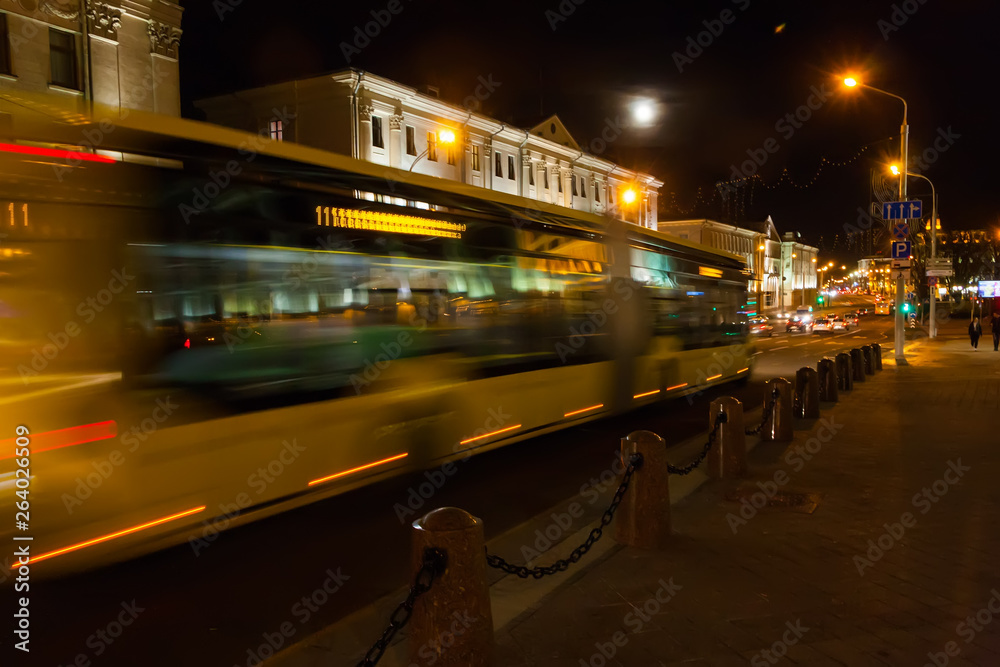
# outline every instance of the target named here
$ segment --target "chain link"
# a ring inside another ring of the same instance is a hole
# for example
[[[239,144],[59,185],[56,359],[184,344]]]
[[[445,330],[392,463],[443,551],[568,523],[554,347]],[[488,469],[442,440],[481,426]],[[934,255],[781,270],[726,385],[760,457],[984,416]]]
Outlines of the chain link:
[[[409,621],[417,598],[430,590],[436,578],[443,573],[447,563],[447,556],[443,551],[433,548],[426,548],[424,554],[423,563],[416,575],[407,598],[391,613],[389,625],[380,637],[369,650],[363,659],[358,663],[357,667],[374,667],[379,661],[395,635]]]
[[[708,454],[717,436],[720,425],[729,421],[725,412],[719,412],[714,423],[713,427],[703,448],[698,457],[686,466],[682,467],[678,467],[668,464],[668,473],[683,476],[689,474],[700,465]]]
[[[616,492],[610,505],[603,515],[599,526],[592,530],[584,543],[572,551],[567,558],[558,560],[550,566],[539,566],[531,568],[511,564],[501,557],[487,552],[486,556],[487,564],[491,567],[502,570],[509,574],[514,574],[523,579],[530,577],[537,579],[567,570],[571,564],[577,563],[603,535],[603,530],[612,522],[614,515],[624,496],[634,472],[642,467],[643,459],[641,454],[633,454],[624,472],[623,478]]]
[[[745,430],[745,434],[751,436],[758,435],[769,420],[780,393],[779,389],[775,388],[772,392],[771,398],[765,405],[760,423],[755,428]]]

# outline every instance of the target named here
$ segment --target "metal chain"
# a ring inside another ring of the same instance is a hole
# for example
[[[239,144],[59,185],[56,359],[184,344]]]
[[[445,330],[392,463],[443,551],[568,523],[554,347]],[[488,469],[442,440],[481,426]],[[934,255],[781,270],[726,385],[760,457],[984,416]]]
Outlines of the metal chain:
[[[760,423],[755,427],[751,429],[747,429],[745,432],[746,435],[758,435],[768,421],[779,396],[780,396],[780,392],[776,387],[772,392],[771,399],[765,405]]]
[[[668,473],[683,476],[689,474],[701,464],[709,452],[717,436],[718,430],[721,424],[726,423],[728,419],[726,413],[720,412],[717,416],[711,432],[709,433],[707,441],[698,457],[686,466],[682,467],[678,467],[668,464]]]
[[[592,530],[584,543],[572,551],[567,558],[558,560],[550,566],[541,566],[530,568],[511,564],[501,557],[487,552],[486,557],[487,564],[491,567],[502,570],[509,574],[514,574],[523,579],[530,577],[540,579],[544,576],[567,570],[571,564],[577,563],[603,535],[603,530],[611,523],[629,485],[633,473],[641,467],[643,462],[643,456],[639,453],[631,455],[623,477],[610,505],[603,515],[599,526]]]
[[[418,597],[430,590],[436,578],[443,573],[447,563],[447,556],[441,549],[427,548],[424,552],[423,563],[416,575],[407,597],[393,612],[388,626],[381,636],[368,651],[363,659],[358,663],[357,667],[373,667],[378,663],[397,632],[406,625],[412,614],[414,605]]]

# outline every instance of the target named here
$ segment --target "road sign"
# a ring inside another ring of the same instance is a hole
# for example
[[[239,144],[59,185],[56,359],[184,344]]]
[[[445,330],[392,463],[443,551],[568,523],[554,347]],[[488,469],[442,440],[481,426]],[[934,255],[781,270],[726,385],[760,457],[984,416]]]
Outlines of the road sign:
[[[927,276],[940,277],[951,277],[955,274],[952,268],[929,268],[925,271]]]
[[[945,257],[938,257],[936,258],[927,258],[927,267],[937,269],[952,269],[952,259]]]
[[[888,202],[883,203],[883,219],[888,220],[897,220],[915,218],[921,217],[922,211],[922,202],[918,200],[910,201]]]
[[[931,287],[936,287],[938,283],[938,278],[934,276],[928,276],[927,280],[928,282],[928,286]]]
[[[911,260],[908,258],[904,259],[891,259],[891,269],[909,269],[911,266]],[[902,277],[901,273],[898,277]]]
[[[912,252],[911,242],[907,241],[893,241],[891,245],[892,247],[892,252],[891,256],[893,260],[910,259]]]
[[[901,241],[906,240],[909,235],[909,225],[905,222],[900,222],[893,225],[892,234],[895,239]]]

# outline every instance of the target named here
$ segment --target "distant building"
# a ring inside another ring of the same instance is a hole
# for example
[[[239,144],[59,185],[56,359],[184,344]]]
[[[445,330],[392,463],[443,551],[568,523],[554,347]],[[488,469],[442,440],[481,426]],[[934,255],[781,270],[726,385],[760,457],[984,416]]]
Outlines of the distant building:
[[[746,260],[748,268],[752,275],[748,283],[749,306],[756,306],[757,311],[766,312],[778,309],[781,305],[781,275],[783,244],[772,220],[769,216],[765,221],[758,223],[747,223],[742,227],[710,220],[659,221],[658,229],[668,234],[740,255]],[[813,275],[815,277],[815,265],[811,264]],[[787,298],[785,304],[791,303]]]
[[[817,276],[818,249],[800,242],[801,234],[797,232],[786,232],[781,243],[781,281],[782,287],[778,307],[783,310],[791,310],[801,305],[812,305],[816,302],[818,282]]]
[[[881,256],[869,256],[858,260],[858,266],[859,284],[862,289],[877,294],[886,295],[894,290],[894,283],[891,279],[890,273],[891,267],[891,258]]]
[[[30,93],[34,99],[51,96],[61,109],[75,100],[81,112],[88,110],[91,101],[117,109],[134,109],[180,116],[180,98],[178,62],[182,8],[175,2],[161,0],[0,0],[0,94],[10,97],[19,93]]]
[[[196,104],[213,123],[267,135],[276,140],[291,141],[384,165],[417,172],[598,214],[618,211],[626,221],[657,229],[657,198],[662,182],[648,174],[631,171],[605,159],[586,153],[554,115],[529,130],[522,129],[476,113],[477,97],[470,95],[467,108],[440,99],[432,88],[425,93],[387,79],[352,69],[323,76],[277,84],[201,100]],[[477,90],[487,95],[484,79]]]

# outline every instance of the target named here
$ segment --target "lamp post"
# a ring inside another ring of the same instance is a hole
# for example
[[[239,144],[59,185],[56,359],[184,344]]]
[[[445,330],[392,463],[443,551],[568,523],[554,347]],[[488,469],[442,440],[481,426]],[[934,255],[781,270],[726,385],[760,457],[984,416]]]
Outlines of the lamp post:
[[[895,302],[896,306],[894,340],[894,354],[897,365],[906,365],[904,350],[905,334],[905,323],[901,316],[903,311],[902,307],[904,294],[904,281],[901,270],[896,279],[896,295]],[[848,87],[859,87],[889,96],[900,100],[903,104],[903,118],[901,128],[901,161],[902,169],[905,170],[908,164],[908,139],[907,104],[904,98],[894,94],[860,82],[852,77],[848,77],[843,80],[844,85]],[[899,178],[899,201],[906,201],[907,185],[905,174]]]
[[[450,130],[443,130],[438,133],[438,141],[445,146],[449,146],[455,142],[455,133]],[[432,147],[436,148],[436,144],[432,145],[429,142],[428,145],[413,161],[408,171],[412,172],[418,161],[428,155]]]
[[[914,176],[923,179],[930,185],[932,192],[932,210],[930,226],[931,230],[931,252],[930,257],[933,261],[936,257],[937,217],[937,197],[935,188],[931,180],[922,174],[907,171],[905,176]],[[933,291],[929,289],[930,294],[929,309],[929,338],[936,338],[936,287]],[[890,168],[894,175],[898,175],[900,168],[893,164]]]

